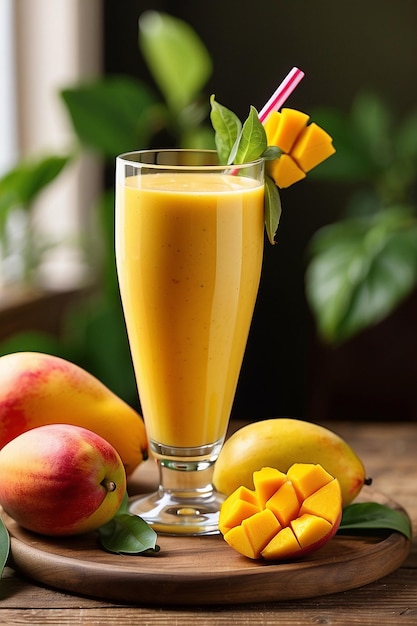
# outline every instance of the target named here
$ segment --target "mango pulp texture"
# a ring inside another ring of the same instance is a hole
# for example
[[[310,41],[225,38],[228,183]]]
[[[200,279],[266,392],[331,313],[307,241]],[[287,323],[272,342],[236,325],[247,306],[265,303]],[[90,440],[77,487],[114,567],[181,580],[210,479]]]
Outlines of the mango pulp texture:
[[[305,178],[305,174],[336,152],[330,135],[315,123],[308,124],[309,116],[295,109],[284,108],[279,112],[273,112],[269,117],[264,125],[269,146],[278,146],[282,152],[281,157],[267,163],[267,172],[279,188],[285,188]]]
[[[342,500],[339,482],[318,464],[294,463],[285,475],[275,468],[265,467],[253,473],[254,491],[242,486],[235,490],[223,503],[219,519],[219,528],[226,542],[239,553],[252,559],[281,560],[296,559],[324,545],[336,532],[340,523],[342,512]]]

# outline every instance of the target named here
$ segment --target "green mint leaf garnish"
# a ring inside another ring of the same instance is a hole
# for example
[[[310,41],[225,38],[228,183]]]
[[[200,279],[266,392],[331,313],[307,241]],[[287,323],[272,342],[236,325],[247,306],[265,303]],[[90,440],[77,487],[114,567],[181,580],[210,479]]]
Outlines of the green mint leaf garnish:
[[[404,535],[407,539],[411,540],[412,536],[412,532],[410,520],[406,514],[400,511],[395,510],[378,503],[368,502],[366,503],[354,503],[346,507],[343,511],[341,523],[338,530],[339,534],[349,534],[349,532],[384,530],[396,531]]]
[[[0,516],[0,578],[2,577],[3,571],[8,559],[10,548],[10,539],[9,534],[5,525],[3,521]]]
[[[216,101],[213,94],[210,99],[211,107],[210,117],[215,134],[215,142],[220,164],[235,165],[254,161],[261,158],[265,160],[273,160],[279,158],[283,152],[276,146],[268,146],[266,133],[255,108],[251,106],[249,115],[243,125],[237,116],[231,111]],[[279,191],[273,180],[265,175],[265,226],[268,238],[271,244],[275,244],[275,238],[282,210]]]
[[[280,157],[283,153],[281,149],[277,146],[268,146],[261,156],[264,160],[268,161],[270,160],[274,160]]]
[[[280,197],[278,189],[274,182],[270,177],[266,176],[265,179],[265,227],[269,241],[273,246],[275,243],[275,237],[278,227],[282,210]]]
[[[247,163],[259,159],[267,147],[267,139],[264,127],[260,121],[256,109],[252,106],[251,106],[249,115],[243,126],[233,163],[238,164]]]
[[[231,111],[216,101],[213,94],[210,99],[211,107],[210,119],[215,133],[215,142],[220,164],[228,164],[230,155],[237,140],[240,135],[242,127],[240,119]]]

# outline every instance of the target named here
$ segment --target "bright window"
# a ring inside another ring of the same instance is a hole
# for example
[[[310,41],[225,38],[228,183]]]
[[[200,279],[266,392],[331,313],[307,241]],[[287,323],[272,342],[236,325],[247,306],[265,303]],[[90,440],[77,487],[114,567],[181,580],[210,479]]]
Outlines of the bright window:
[[[6,147],[0,165],[0,172],[12,166],[18,159],[66,152],[73,138],[67,114],[58,94],[60,89],[96,77],[101,71],[102,0],[0,0],[0,36],[1,78],[6,96],[1,103],[0,116],[5,127]],[[76,284],[85,273],[79,246],[80,236],[85,229],[87,215],[100,189],[100,167],[92,157],[83,157],[80,161],[65,170],[42,194],[35,209],[34,230],[47,241],[59,243],[47,256],[40,272],[45,287],[61,289]]]

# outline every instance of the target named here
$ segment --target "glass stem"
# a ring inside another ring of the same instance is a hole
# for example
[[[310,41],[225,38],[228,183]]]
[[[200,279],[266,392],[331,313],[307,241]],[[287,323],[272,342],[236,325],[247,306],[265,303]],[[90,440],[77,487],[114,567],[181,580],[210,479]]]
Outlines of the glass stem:
[[[159,495],[168,494],[177,500],[191,500],[197,498],[209,499],[213,494],[214,490],[212,483],[212,478],[214,466],[214,462],[194,463],[196,462],[182,462],[157,459],[159,471]]]

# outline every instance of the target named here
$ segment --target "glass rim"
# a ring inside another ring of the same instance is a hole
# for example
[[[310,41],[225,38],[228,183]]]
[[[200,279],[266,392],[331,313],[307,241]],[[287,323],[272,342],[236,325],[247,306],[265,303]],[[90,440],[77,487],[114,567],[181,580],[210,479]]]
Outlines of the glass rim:
[[[122,162],[126,165],[130,165],[133,167],[145,167],[150,169],[163,170],[181,169],[182,170],[203,170],[208,168],[219,171],[230,170],[230,169],[237,170],[256,166],[263,163],[264,159],[262,157],[239,164],[230,164],[208,163],[199,164],[165,163],[156,163],[131,159],[132,155],[155,155],[161,153],[167,154],[170,153],[186,153],[205,154],[217,157],[217,151],[214,149],[205,149],[169,148],[144,149],[129,151],[116,156],[116,161]]]

